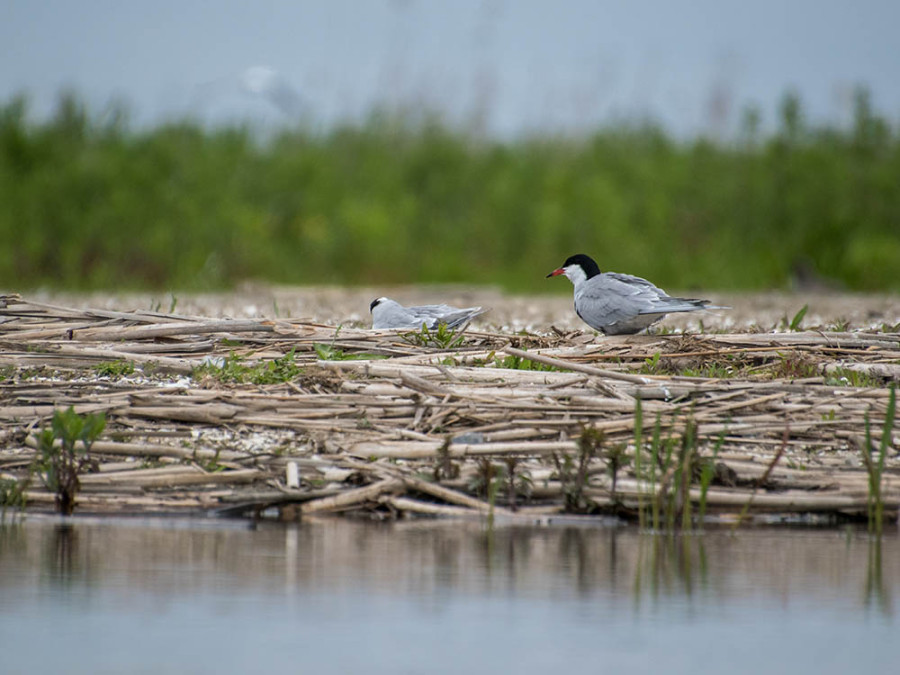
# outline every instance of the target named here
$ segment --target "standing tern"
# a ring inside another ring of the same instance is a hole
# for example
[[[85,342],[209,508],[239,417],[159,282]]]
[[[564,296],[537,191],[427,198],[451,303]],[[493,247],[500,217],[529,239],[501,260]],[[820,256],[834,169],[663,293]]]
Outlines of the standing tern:
[[[725,307],[710,305],[708,300],[702,300],[672,297],[645,279],[630,275],[610,272],[602,273],[594,260],[585,254],[577,254],[569,257],[561,267],[548,274],[548,278],[564,274],[574,284],[574,304],[577,315],[590,326],[608,335],[638,333],[661,319],[668,313],[693,311],[707,309],[729,309]]]
[[[455,329],[464,326],[475,317],[487,311],[480,307],[458,308],[442,304],[405,307],[390,298],[380,297],[371,302],[370,309],[373,320],[372,329],[396,329],[421,330],[423,325],[430,330],[437,329],[439,325],[444,324],[450,329]]]

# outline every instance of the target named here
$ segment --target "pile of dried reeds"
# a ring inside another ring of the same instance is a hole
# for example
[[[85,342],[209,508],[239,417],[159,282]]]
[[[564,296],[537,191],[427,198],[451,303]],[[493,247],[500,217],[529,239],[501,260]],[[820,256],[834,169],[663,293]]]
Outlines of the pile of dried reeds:
[[[574,480],[560,471],[563,462],[584,464],[576,477],[588,511],[632,512],[641,497],[654,489],[634,472],[636,401],[641,399],[643,438],[680,439],[688,425],[694,428],[701,457],[717,447],[718,478],[704,495],[709,512],[740,512],[752,497],[753,512],[865,514],[869,479],[862,456],[867,420],[877,447],[888,404],[888,382],[900,379],[900,334],[824,333],[662,335],[598,338],[579,333],[544,336],[469,332],[459,346],[438,346],[427,336],[334,327],[292,320],[221,320],[161,313],[71,309],[5,296],[0,309],[0,436],[0,478],[28,481],[27,503],[50,506],[54,499],[30,470],[35,454],[34,431],[46,426],[55,409],[71,406],[79,413],[106,413],[107,433],[92,447],[93,470],[81,476],[79,511],[130,511],[208,510],[248,514],[276,506],[283,516],[327,512],[411,513],[461,515],[491,512],[498,517],[530,518],[563,510]],[[281,383],[253,384],[220,377],[229,362],[247,368],[287,357],[297,371]],[[889,514],[896,512],[900,499],[896,438],[891,438],[881,494]],[[598,453],[584,458],[581,440],[586,431],[603,436]],[[132,375],[116,375],[109,364],[135,364]],[[613,491],[612,456],[620,469]],[[702,498],[697,487],[687,493],[693,501]],[[683,371],[717,376],[683,376]]]

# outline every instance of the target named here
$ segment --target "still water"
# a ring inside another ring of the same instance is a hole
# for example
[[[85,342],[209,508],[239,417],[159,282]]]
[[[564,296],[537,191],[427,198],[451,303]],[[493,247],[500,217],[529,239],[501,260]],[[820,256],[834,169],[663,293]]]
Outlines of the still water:
[[[201,520],[47,519],[30,517],[24,523],[0,524],[0,673],[130,674],[135,673],[535,673],[592,672],[791,673],[900,673],[894,594],[900,586],[900,539],[893,528],[878,544],[859,531],[799,529],[716,531],[676,538],[642,535],[628,528],[563,527],[486,529],[477,523],[417,521],[387,524],[326,520],[284,525]]]

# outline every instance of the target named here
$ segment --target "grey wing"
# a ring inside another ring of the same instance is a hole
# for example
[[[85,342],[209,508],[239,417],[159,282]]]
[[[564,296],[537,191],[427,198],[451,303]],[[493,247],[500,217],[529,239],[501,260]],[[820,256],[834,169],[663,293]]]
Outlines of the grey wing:
[[[453,329],[465,325],[475,317],[485,312],[481,307],[472,307],[457,310],[450,314],[443,316],[441,320],[447,324],[448,328]]]
[[[441,304],[435,305],[412,306],[407,309],[419,316],[440,319],[442,316],[454,313],[460,311],[459,309],[445,304]]]
[[[454,307],[444,304],[439,305],[431,305],[411,307],[409,309],[418,315],[423,317],[427,317],[433,320],[429,328],[434,328],[439,323],[444,323],[450,328],[455,328],[466,323],[476,316],[484,312],[481,307],[459,308]]]
[[[583,321],[596,328],[600,328],[629,320],[638,315],[656,313],[660,312],[658,301],[662,292],[651,283],[639,278],[619,274],[608,273],[594,277],[584,284],[576,300],[576,308]]]
[[[691,311],[705,308],[709,301],[675,297],[670,296],[664,291],[645,279],[630,275],[615,273],[608,273],[603,276],[621,283],[631,289],[634,294],[635,301],[638,307],[637,314],[652,314]]]

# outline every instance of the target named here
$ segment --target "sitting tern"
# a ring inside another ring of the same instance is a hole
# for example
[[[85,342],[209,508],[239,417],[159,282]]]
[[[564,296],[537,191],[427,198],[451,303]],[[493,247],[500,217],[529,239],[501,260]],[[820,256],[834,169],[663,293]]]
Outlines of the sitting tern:
[[[396,329],[419,330],[424,326],[430,330],[437,329],[441,323],[451,330],[464,326],[475,317],[485,312],[481,307],[457,308],[443,304],[406,307],[387,297],[379,297],[371,302],[370,309],[373,320],[372,329]]]
[[[707,309],[729,309],[725,307],[710,305],[708,300],[702,300],[672,297],[645,279],[630,275],[611,272],[602,273],[594,260],[585,254],[576,254],[568,258],[562,266],[548,274],[547,278],[565,274],[574,285],[574,304],[577,315],[590,326],[608,335],[638,333],[660,320],[668,313],[693,311]]]

